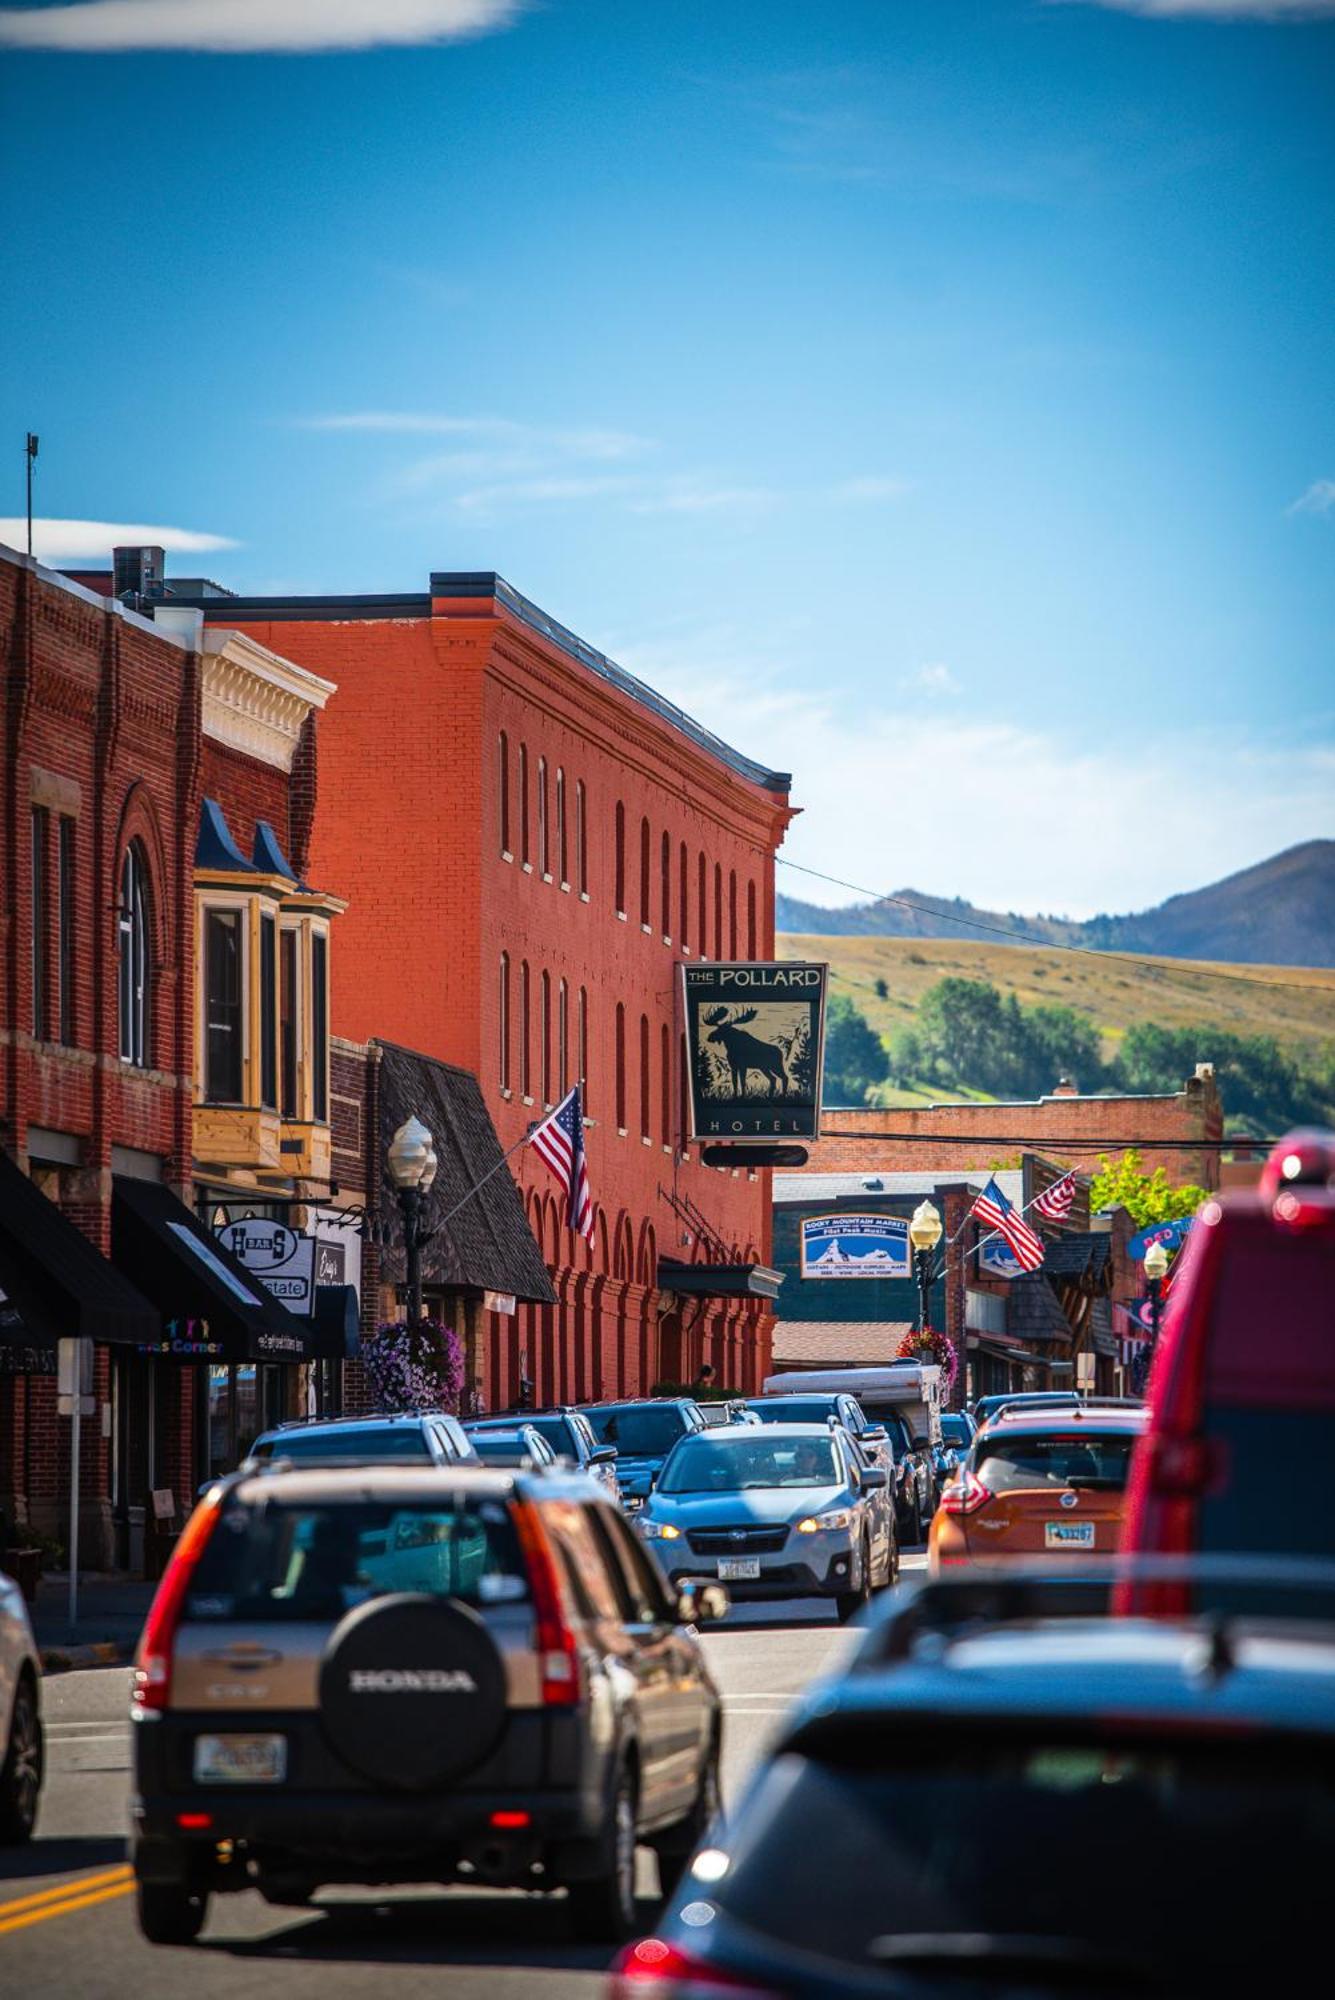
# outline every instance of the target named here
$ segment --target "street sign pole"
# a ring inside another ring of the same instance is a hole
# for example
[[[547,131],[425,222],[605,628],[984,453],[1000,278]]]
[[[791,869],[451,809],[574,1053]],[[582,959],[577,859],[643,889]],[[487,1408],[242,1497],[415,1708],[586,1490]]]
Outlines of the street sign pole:
[[[72,1629],[77,1623],[78,1601],[81,1421],[83,1415],[94,1412],[92,1344],[89,1340],[65,1338],[58,1342],[58,1414],[71,1417],[71,1435],[68,1617]]]
[[[82,1398],[77,1392],[72,1400],[69,1560],[69,1589],[68,1616],[72,1632],[77,1627],[78,1592],[81,1414]]]

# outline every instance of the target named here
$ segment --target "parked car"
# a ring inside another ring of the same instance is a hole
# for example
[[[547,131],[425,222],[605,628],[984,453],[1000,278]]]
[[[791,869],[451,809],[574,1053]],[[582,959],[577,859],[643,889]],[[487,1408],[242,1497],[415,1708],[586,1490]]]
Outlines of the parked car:
[[[1330,1502],[1329,1473],[1335,1442],[1335,1133],[1298,1132],[1274,1148],[1257,1189],[1214,1195],[1202,1206],[1181,1255],[1149,1384],[1150,1426],[1132,1464],[1124,1546],[1134,1554],[1171,1556],[1234,1553],[1335,1557],[1335,1511]],[[1128,1586],[1124,1607],[1178,1611],[1200,1603],[1228,1606],[1228,1593],[1212,1582],[1193,1592],[1179,1582]],[[1304,1590],[1276,1586],[1275,1608],[1302,1612],[1312,1607]]]
[[[1072,1579],[1073,1617],[1043,1615],[1044,1584],[1032,1575],[976,1587],[968,1577],[933,1582],[872,1626],[843,1671],[811,1687],[785,1720],[737,1806],[694,1859],[651,1938],[623,1952],[609,1980],[608,2000],[676,2000],[717,1991],[733,2000],[862,2000],[879,1992],[987,1994],[993,2000],[1076,1994],[1107,2000],[1145,1992],[1201,2000],[1271,1985],[1278,1951],[1287,1965],[1324,1963],[1327,1933],[1323,1898],[1294,1892],[1294,1879],[1322,1883],[1335,1863],[1329,1773],[1335,1749],[1335,1630],[1189,1620],[1172,1623],[1081,1615],[1081,1595],[1109,1588]],[[1219,1890],[1244,1852],[1246,1889],[1221,1911]]]
[[[457,1418],[443,1411],[291,1420],[260,1435],[251,1447],[247,1463],[255,1466],[280,1459],[303,1465],[415,1460],[440,1466],[476,1462],[476,1454]]]
[[[34,1830],[44,1772],[44,1742],[41,1715],[41,1664],[22,1591],[15,1578],[0,1572],[0,1719],[3,1723],[3,1755],[0,1759],[0,1845],[27,1842]]]
[[[682,1436],[706,1428],[703,1416],[693,1397],[630,1400],[584,1405],[580,1407],[600,1445],[616,1447],[617,1473],[624,1505],[633,1511],[643,1504],[670,1450]]]
[[[929,1568],[934,1574],[949,1566],[1000,1559],[1110,1555],[1119,1545],[1132,1451],[1148,1420],[1144,1408],[1069,1402],[1064,1405],[1005,1409],[980,1431],[955,1479],[946,1486],[928,1538]]]
[[[254,1888],[275,1904],[305,1904],[319,1884],[467,1880],[534,1890],[566,1887],[576,1932],[591,1939],[624,1937],[632,1923],[636,1842],[654,1845],[666,1880],[683,1865],[716,1808],[721,1710],[692,1622],[726,1612],[726,1592],[672,1595],[621,1515],[584,1475],[394,1465],[246,1473],[216,1485],[191,1517],[155,1597],[140,1642],[133,1681],[132,1857],[142,1932],[154,1943],[186,1943],[200,1932],[212,1894]]]
[[[1080,1392],[1071,1389],[1058,1391],[1033,1391],[993,1392],[979,1397],[975,1400],[972,1413],[977,1427],[981,1428],[1003,1408],[1052,1406],[1082,1400]]]
[[[557,1454],[535,1427],[527,1424],[510,1427],[467,1424],[464,1428],[482,1464],[515,1468],[526,1466],[538,1471],[558,1465]]]
[[[806,1394],[792,1393],[768,1394],[750,1401],[746,1406],[761,1423],[777,1423],[837,1421],[859,1442],[873,1462],[883,1464],[888,1472],[893,1468],[894,1460],[888,1433],[883,1425],[871,1423],[855,1397],[845,1392],[825,1391]]]
[[[635,1525],[674,1589],[709,1577],[725,1581],[736,1598],[771,1601],[807,1597],[833,1598],[841,1621],[854,1616],[872,1592],[896,1581],[899,1557],[885,1469],[873,1465],[844,1427],[826,1422],[706,1430],[683,1438],[672,1451]]]
[[[898,1538],[902,1547],[922,1540],[936,1507],[937,1489],[931,1446],[939,1439],[940,1367],[907,1362],[877,1367],[800,1371],[789,1371],[766,1379],[764,1399],[788,1393],[808,1397],[818,1393],[841,1393],[854,1397],[866,1423],[886,1429],[890,1444]]]
[[[615,1503],[621,1498],[618,1476],[616,1448],[600,1443],[583,1412],[572,1405],[559,1405],[541,1410],[513,1410],[487,1418],[470,1421],[466,1427],[470,1433],[491,1427],[511,1428],[518,1423],[529,1425],[543,1437],[559,1457],[567,1459],[596,1479]]]

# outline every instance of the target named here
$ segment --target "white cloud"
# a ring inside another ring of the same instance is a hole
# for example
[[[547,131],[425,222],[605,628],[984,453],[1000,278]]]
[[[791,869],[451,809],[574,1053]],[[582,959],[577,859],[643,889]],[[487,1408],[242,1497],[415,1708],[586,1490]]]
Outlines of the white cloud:
[[[453,505],[463,513],[490,514],[508,502],[533,503],[549,503],[588,499],[624,489],[628,482],[615,475],[571,475],[508,481],[472,489],[454,496]]]
[[[960,693],[960,684],[947,664],[939,663],[924,663],[902,679],[900,685],[902,689],[938,696],[952,696]]]
[[[1335,479],[1319,479],[1311,484],[1301,496],[1291,504],[1286,511],[1290,514],[1306,513],[1325,514],[1335,510]]]
[[[631,456],[650,448],[651,441],[625,431],[596,427],[553,428],[529,425],[505,418],[375,410],[321,415],[295,419],[296,427],[320,432],[420,436],[452,436],[486,438],[514,447],[545,448],[580,457],[612,460]]]
[[[901,498],[908,490],[907,482],[894,476],[882,475],[866,475],[846,480],[831,487],[827,497],[834,502],[874,502],[879,500]]]
[[[1205,884],[1330,828],[1335,779],[1335,748],[1321,745],[1265,750],[1223,731],[1177,729],[1160,742],[1069,741],[1047,728],[906,699],[875,702],[851,693],[842,704],[803,685],[782,652],[760,657],[752,634],[720,626],[689,641],[678,632],[662,644],[624,647],[614,656],[745,754],[794,775],[792,800],[803,809],[782,850],[789,858],[882,893],[909,887],[1022,914],[1057,912],[1079,917],[1151,907],[1172,893]],[[857,895],[779,867],[778,887],[789,896],[829,906],[855,902]]]
[[[633,504],[633,511],[640,513],[713,513],[721,511],[747,511],[769,507],[782,497],[770,489],[757,486],[731,485],[686,475],[670,479],[655,491],[647,493]]]
[[[219,535],[169,526],[53,518],[33,518],[33,554],[42,561],[95,559],[109,568],[113,546],[160,546],[171,553],[201,553],[238,547],[237,541]],[[26,521],[24,517],[0,517],[0,541],[16,549],[26,549]]]
[[[1049,5],[1087,4],[1155,19],[1195,19],[1221,22],[1246,21],[1297,23],[1335,16],[1335,0],[1046,0]]]
[[[0,9],[0,44],[83,52],[156,49],[226,53],[293,53],[446,42],[489,33],[510,25],[527,0],[76,0],[76,4]]]

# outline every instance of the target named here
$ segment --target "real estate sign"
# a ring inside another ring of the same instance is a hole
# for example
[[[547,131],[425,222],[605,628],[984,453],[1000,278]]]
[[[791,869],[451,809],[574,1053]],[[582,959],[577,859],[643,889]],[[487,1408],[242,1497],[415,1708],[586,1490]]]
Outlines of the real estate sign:
[[[855,1279],[904,1278],[912,1273],[907,1219],[880,1215],[844,1214],[803,1219],[800,1226],[801,1278],[806,1279]]]
[[[813,963],[709,963],[681,967],[691,1114],[691,1139],[712,1142],[818,1137],[827,966]]]

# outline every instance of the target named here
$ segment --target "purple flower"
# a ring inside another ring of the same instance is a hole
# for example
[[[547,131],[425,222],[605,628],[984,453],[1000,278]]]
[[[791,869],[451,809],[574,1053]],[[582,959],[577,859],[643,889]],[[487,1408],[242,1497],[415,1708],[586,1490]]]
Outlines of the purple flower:
[[[373,1393],[380,1407],[388,1412],[444,1407],[457,1409],[465,1374],[462,1342],[455,1330],[424,1320],[413,1327],[404,1322],[382,1324],[373,1337],[362,1342],[361,1358]]]

